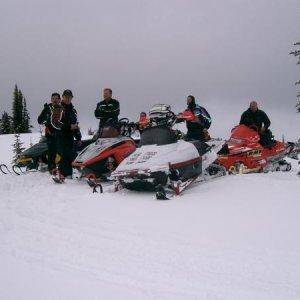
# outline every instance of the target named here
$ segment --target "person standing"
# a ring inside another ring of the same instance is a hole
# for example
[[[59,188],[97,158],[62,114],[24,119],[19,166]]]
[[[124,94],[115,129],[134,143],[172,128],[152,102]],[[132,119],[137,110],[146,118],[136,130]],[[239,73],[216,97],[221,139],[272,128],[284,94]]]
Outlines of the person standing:
[[[99,121],[99,131],[105,124],[106,126],[109,120],[110,124],[115,125],[116,125],[118,121],[118,117],[120,113],[120,108],[119,101],[116,101],[118,100],[112,98],[112,89],[106,87],[103,91],[103,100],[98,103],[94,112],[95,117],[100,120]]]
[[[59,178],[62,182],[67,177],[72,177],[73,174],[72,163],[76,156],[75,145],[75,140],[78,145],[82,144],[81,143],[81,133],[78,124],[77,112],[72,104],[73,94],[71,90],[65,90],[62,95],[62,99],[61,104],[62,109],[58,123],[60,128],[57,133],[57,144],[58,152],[61,157],[58,168],[59,172]]]
[[[47,155],[48,171],[52,174],[56,167],[57,144],[57,134],[58,128],[54,124],[52,119],[55,111],[61,107],[60,103],[61,101],[60,94],[56,92],[51,95],[51,103],[45,103],[42,111],[38,117],[38,123],[41,125],[45,125],[45,135],[47,143],[48,150],[47,151]]]

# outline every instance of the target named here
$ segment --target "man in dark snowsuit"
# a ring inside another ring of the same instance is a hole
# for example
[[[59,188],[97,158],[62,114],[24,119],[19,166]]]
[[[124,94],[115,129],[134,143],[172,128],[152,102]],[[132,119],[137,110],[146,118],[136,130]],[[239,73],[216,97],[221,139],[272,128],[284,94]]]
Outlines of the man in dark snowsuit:
[[[63,180],[66,176],[71,177],[73,173],[72,163],[76,156],[75,145],[74,137],[78,145],[81,143],[81,133],[79,128],[78,123],[77,113],[71,101],[72,101],[73,95],[71,90],[66,90],[63,92],[61,105],[62,107],[62,112],[61,117],[59,121],[60,129],[57,133],[57,142],[58,152],[61,157],[59,164],[59,174]]]
[[[56,135],[58,130],[52,125],[51,116],[52,118],[52,113],[56,107],[60,106],[61,99],[59,93],[53,93],[51,96],[51,103],[45,103],[44,107],[38,118],[38,123],[41,125],[45,125],[45,135],[47,142],[48,149],[47,154],[48,169],[51,174],[56,167],[55,161],[57,152],[57,143],[56,139],[57,139]]]
[[[275,143],[272,139],[272,134],[269,128],[271,124],[270,120],[265,112],[259,109],[256,101],[252,101],[249,108],[243,113],[241,117],[240,124],[245,125],[252,128],[257,130],[259,132],[260,136],[260,141],[261,145],[265,147],[269,147],[273,145]]]
[[[209,114],[205,108],[198,105],[195,101],[195,97],[191,95],[190,94],[187,98],[187,110],[189,110],[196,116],[195,120],[191,121],[186,121],[187,131],[187,133],[184,139],[188,141],[193,140],[198,140],[205,141],[208,139],[209,135],[207,130],[208,130],[211,124],[211,118]]]
[[[115,99],[112,98],[112,90],[109,88],[105,88],[103,91],[103,98],[104,100],[98,103],[94,113],[96,118],[100,120],[99,123],[99,133],[103,126],[107,124],[108,120],[111,125],[116,125],[118,121],[118,117],[120,113],[120,107],[119,102]]]

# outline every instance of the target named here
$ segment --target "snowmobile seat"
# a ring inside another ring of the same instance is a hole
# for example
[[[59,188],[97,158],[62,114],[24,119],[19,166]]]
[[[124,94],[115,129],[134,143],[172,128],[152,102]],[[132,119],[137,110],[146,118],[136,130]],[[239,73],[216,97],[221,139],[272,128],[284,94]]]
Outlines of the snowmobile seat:
[[[204,142],[199,140],[189,140],[191,141],[187,141],[193,144],[196,148],[199,154],[200,155],[201,155],[205,154],[210,146]]]

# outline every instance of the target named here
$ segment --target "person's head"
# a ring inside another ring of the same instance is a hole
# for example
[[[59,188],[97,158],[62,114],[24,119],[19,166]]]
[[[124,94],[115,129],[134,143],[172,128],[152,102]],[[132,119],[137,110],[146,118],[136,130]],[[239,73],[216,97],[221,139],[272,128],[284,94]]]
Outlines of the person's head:
[[[103,91],[103,99],[106,100],[110,100],[112,96],[112,89],[108,88],[104,88]]]
[[[256,112],[258,109],[258,105],[256,101],[252,101],[250,104],[250,109],[252,112]]]
[[[51,98],[51,102],[53,105],[57,105],[60,104],[61,98],[60,99],[60,94],[56,92],[54,93],[52,93]]]
[[[72,91],[70,90],[65,90],[62,95],[62,102],[66,104],[70,104],[72,100],[73,96]]]
[[[146,112],[141,112],[140,114],[140,118],[144,118],[148,116],[147,115]]]
[[[187,105],[189,109],[194,109],[196,105],[195,101],[195,97],[192,95],[190,95],[188,96],[186,102],[187,100]]]

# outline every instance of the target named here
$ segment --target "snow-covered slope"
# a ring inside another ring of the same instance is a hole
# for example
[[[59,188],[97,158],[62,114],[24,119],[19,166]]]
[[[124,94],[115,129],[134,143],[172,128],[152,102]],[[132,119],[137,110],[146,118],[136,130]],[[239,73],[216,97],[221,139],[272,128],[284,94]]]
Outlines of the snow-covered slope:
[[[0,299],[300,299],[300,207],[299,194],[300,180],[295,173],[298,165],[294,164],[292,173],[254,174],[223,177],[211,182],[193,186],[185,194],[170,201],[155,201],[152,194],[123,191],[117,193],[93,194],[85,183],[70,180],[62,185],[54,185],[47,174],[34,173],[20,176],[0,175]],[[1,148],[6,146],[2,135]],[[7,145],[12,141],[7,138]]]

